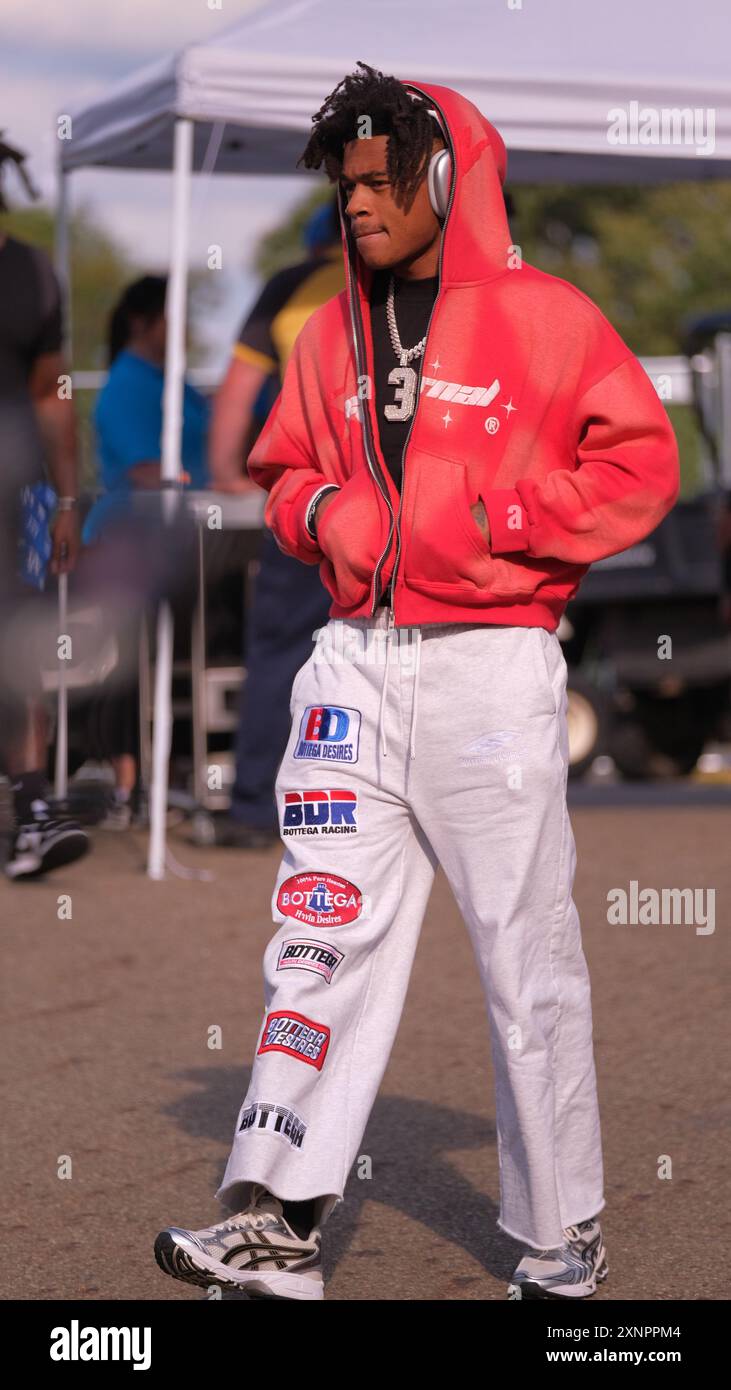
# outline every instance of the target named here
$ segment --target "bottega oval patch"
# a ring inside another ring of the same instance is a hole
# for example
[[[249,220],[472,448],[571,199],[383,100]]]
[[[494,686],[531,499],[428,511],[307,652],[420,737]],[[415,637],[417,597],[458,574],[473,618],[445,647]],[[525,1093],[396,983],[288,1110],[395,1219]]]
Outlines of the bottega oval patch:
[[[335,874],[309,872],[292,875],[281,884],[277,897],[277,907],[282,914],[312,926],[335,927],[345,925],[355,920],[361,914],[363,903],[361,891],[349,881]]]

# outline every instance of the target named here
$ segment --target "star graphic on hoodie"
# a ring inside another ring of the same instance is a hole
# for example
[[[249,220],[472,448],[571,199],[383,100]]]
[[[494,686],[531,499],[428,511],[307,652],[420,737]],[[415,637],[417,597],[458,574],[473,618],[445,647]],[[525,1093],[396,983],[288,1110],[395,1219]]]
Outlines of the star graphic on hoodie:
[[[503,409],[505,409],[508,417],[514,411],[518,409],[512,405],[512,396],[507,405],[501,404]]]
[[[450,422],[451,424],[452,418],[447,410],[447,413],[442,418],[445,424],[445,429]]]

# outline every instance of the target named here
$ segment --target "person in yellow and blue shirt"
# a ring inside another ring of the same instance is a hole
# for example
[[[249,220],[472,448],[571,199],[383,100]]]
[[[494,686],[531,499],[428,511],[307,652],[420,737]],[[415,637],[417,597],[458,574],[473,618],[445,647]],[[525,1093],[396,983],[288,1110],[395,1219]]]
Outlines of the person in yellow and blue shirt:
[[[247,676],[242,688],[236,746],[236,772],[229,814],[214,816],[215,843],[238,848],[254,848],[274,842],[279,836],[274,783],[289,734],[289,695],[294,676],[312,650],[313,632],[326,622],[330,599],[320,580],[317,567],[305,567],[279,549],[269,528],[264,528],[253,600],[247,615],[244,648]],[[246,458],[274,403],[296,338],[314,310],[345,288],[339,214],[334,198],[316,210],[305,227],[306,258],[278,272],[267,282],[241,328],[224,381],[216,398],[211,429],[210,463],[214,488],[225,491],[250,491],[255,486],[246,475]]]

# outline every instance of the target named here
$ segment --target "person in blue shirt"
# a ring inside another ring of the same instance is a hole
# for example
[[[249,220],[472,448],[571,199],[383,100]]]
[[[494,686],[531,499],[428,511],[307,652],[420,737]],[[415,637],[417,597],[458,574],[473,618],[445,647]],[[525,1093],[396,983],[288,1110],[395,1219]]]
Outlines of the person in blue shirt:
[[[159,489],[161,482],[161,448],[166,330],[165,307],[167,278],[148,275],[128,285],[111,315],[108,341],[109,375],[98,397],[94,413],[99,479],[105,490],[88,513],[81,535],[85,546],[101,546],[120,528],[129,527],[132,514],[132,495],[135,489]],[[101,828],[124,829],[130,824],[132,794],[137,784],[139,729],[135,622],[121,623],[117,634],[123,670],[135,671],[131,681],[98,698],[95,720],[99,740],[115,771],[115,794]],[[185,485],[199,490],[208,486],[207,447],[209,403],[202,394],[186,383],[184,387],[181,454],[182,480]]]
[[[105,492],[88,513],[81,537],[86,545],[97,540],[109,520],[129,513],[131,493],[136,488],[159,488],[161,477],[162,407],[166,334],[165,301],[167,282],[165,277],[148,275],[128,285],[111,315],[109,335],[109,376],[97,399],[94,415],[100,481]],[[203,395],[188,384],[184,385],[181,459],[184,483],[197,489],[208,487],[207,444],[210,405]]]

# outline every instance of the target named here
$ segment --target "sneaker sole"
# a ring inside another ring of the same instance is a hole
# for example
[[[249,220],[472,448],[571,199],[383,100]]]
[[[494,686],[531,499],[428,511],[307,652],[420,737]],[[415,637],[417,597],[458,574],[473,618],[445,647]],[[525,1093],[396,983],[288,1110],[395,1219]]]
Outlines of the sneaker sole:
[[[510,1300],[556,1299],[561,1300],[592,1297],[596,1292],[597,1284],[605,1281],[609,1271],[608,1263],[605,1256],[593,1279],[585,1283],[572,1286],[567,1285],[564,1292],[559,1292],[545,1287],[539,1282],[533,1279],[529,1279],[513,1282],[508,1286],[507,1297]]]
[[[157,1236],[154,1248],[156,1262],[163,1272],[183,1282],[207,1289],[213,1285],[230,1290],[245,1291],[251,1299],[280,1298],[287,1300],[324,1300],[324,1288],[321,1275],[316,1278],[285,1272],[252,1272],[232,1270],[202,1252],[182,1245],[166,1230]]]
[[[90,847],[89,837],[83,832],[76,830],[63,835],[45,850],[42,859],[42,872],[57,868],[83,857],[88,851]]]

